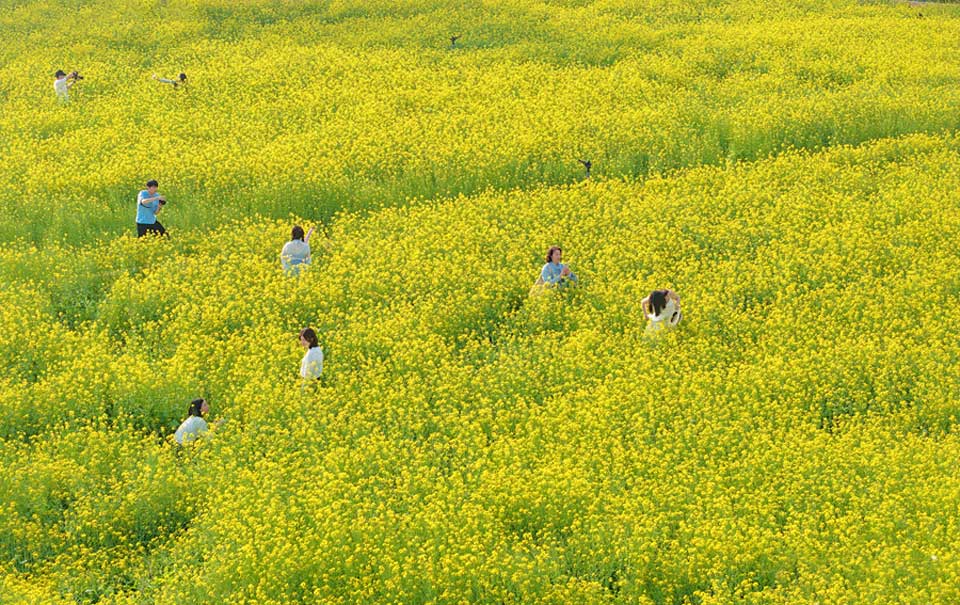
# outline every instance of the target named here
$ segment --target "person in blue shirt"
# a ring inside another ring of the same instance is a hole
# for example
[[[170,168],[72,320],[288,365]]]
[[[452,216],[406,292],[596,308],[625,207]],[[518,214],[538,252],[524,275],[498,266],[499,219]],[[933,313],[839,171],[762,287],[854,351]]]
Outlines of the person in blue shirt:
[[[151,180],[146,183],[147,189],[140,191],[137,198],[137,213],[136,218],[137,234],[138,238],[142,237],[148,233],[153,233],[159,235],[166,235],[166,231],[160,222],[156,220],[156,216],[161,210],[166,201],[164,197],[158,193],[158,182],[155,180]]]
[[[571,271],[567,265],[562,263],[562,249],[556,245],[548,249],[546,257],[546,263],[543,267],[536,285],[563,287],[571,283],[577,283],[579,278]]]
[[[305,236],[303,228],[298,225],[293,227],[292,232],[292,239],[283,246],[280,257],[282,266],[286,275],[298,275],[302,265],[311,264],[311,250],[309,244],[310,238],[314,230],[312,226]]]

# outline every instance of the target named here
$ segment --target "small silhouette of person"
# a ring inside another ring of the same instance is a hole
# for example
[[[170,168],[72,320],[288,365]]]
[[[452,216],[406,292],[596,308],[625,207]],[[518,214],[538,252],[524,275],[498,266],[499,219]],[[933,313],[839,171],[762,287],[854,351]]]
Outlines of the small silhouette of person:
[[[185,73],[180,73],[176,79],[161,78],[154,74],[153,79],[161,83],[166,84],[172,85],[175,90],[179,87],[186,87],[187,81],[187,77]]]

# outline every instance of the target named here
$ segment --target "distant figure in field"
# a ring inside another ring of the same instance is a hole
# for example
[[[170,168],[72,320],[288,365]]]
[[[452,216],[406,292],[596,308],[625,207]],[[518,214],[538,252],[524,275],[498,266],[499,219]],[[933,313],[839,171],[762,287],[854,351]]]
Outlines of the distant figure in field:
[[[674,291],[667,289],[652,291],[649,296],[641,301],[642,308],[649,321],[646,330],[651,333],[667,327],[674,327],[683,319],[680,307],[680,298]]]
[[[322,372],[324,358],[322,349],[319,344],[316,332],[311,328],[307,327],[302,330],[299,335],[300,344],[307,350],[302,360],[301,364],[300,373],[301,377],[307,380],[319,380]]]
[[[146,189],[139,192],[137,200],[137,211],[136,220],[137,234],[138,238],[142,237],[148,233],[153,233],[159,235],[166,235],[166,231],[156,217],[166,203],[166,199],[158,193],[158,182],[155,180],[151,180],[146,183]]]
[[[75,71],[68,75],[63,70],[58,70],[55,74],[54,89],[59,102],[69,102],[69,89],[82,77]]]
[[[185,73],[180,73],[176,80],[173,79],[161,78],[154,74],[153,79],[161,83],[166,84],[172,85],[174,89],[176,89],[181,86],[185,88],[187,83],[187,77]]]
[[[592,166],[592,161],[588,160],[578,159],[578,162],[584,166],[585,170],[585,177],[590,179]]]
[[[311,263],[311,250],[309,244],[309,240],[314,230],[312,226],[305,236],[301,225],[293,226],[291,240],[284,245],[281,252],[280,258],[283,269],[289,275],[298,275],[301,267],[299,266]]]
[[[564,287],[572,283],[578,283],[578,278],[570,269],[567,265],[562,263],[562,249],[556,245],[548,249],[546,256],[546,263],[543,267],[535,286],[547,286]]]
[[[174,438],[177,444],[182,446],[195,440],[203,433],[208,432],[208,425],[203,416],[209,412],[209,406],[205,399],[199,398],[193,400],[190,404],[188,411],[188,416],[181,424],[175,433]]]

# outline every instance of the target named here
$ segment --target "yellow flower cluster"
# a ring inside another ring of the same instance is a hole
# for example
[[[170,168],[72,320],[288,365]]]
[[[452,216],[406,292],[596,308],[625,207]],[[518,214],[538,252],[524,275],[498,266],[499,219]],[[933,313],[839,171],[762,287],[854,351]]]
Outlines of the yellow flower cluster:
[[[21,2],[1,15],[0,94],[0,277],[0,603],[137,605],[337,603],[751,604],[960,602],[959,524],[960,374],[960,136],[955,134],[957,9],[834,2],[765,7],[717,2],[486,2],[454,12],[440,0],[299,2],[172,0],[107,4]],[[153,176],[167,188],[170,239],[131,237],[134,182]],[[640,300],[656,288],[671,288],[683,297],[684,321],[676,330],[647,335]],[[561,245],[580,285],[528,297],[549,245]],[[283,274],[278,254],[293,224],[314,225],[313,262],[294,279]],[[207,397],[217,428],[189,448],[172,448],[168,440],[197,396]],[[33,82],[58,62],[86,73],[69,105],[59,105]],[[311,386],[300,381],[298,329],[315,327],[325,354],[323,381]],[[188,71],[187,89],[162,88],[143,74],[171,75]],[[596,161],[591,180],[576,177],[585,158]],[[908,47],[924,60],[904,62]]]
[[[3,251],[5,325],[30,339],[2,345],[8,369],[2,393],[0,480],[10,500],[0,514],[6,599],[14,602],[205,603],[371,602],[717,603],[878,602],[950,602],[958,597],[956,502],[958,350],[960,271],[954,243],[960,234],[960,139],[919,135],[814,154],[799,152],[729,168],[704,167],[666,178],[479,194],[362,215],[342,215],[314,237],[314,263],[294,280],[282,273],[277,254],[291,222],[250,219],[215,231],[186,233],[176,240],[138,241],[126,236],[63,256],[58,248]],[[164,441],[200,393],[226,421],[209,440],[177,454]],[[525,296],[542,263],[544,243],[559,243],[582,281],[580,287],[533,298]],[[655,286],[682,293],[686,318],[679,329],[650,339],[638,301]],[[298,382],[298,328],[317,327],[327,359],[323,384],[306,390]],[[94,302],[74,306],[72,293],[85,292]]]
[[[537,0],[496,0],[451,10],[448,3],[424,0],[399,4],[349,0],[321,4],[247,0],[241,6],[212,0],[173,0],[55,12],[44,2],[27,2],[1,15],[0,66],[0,198],[4,203],[0,229],[2,239],[83,241],[132,229],[135,190],[154,177],[171,200],[166,215],[173,228],[210,227],[249,213],[330,217],[337,211],[399,205],[412,198],[575,182],[586,173],[577,160],[591,160],[593,176],[646,176],[695,165],[757,159],[788,148],[814,148],[953,127],[960,98],[953,76],[960,68],[955,47],[960,28],[950,8],[927,7],[924,20],[906,6],[784,3],[758,10],[744,3],[669,1],[560,3]],[[58,66],[84,74],[66,106],[56,103],[51,76]],[[182,70],[189,76],[186,87],[175,89],[150,76],[173,77]]]

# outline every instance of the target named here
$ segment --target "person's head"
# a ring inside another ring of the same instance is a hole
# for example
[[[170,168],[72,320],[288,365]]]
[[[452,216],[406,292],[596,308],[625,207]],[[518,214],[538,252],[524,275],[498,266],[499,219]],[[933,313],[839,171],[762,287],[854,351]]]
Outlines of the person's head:
[[[55,74],[55,79],[60,79],[65,78],[67,74],[62,70],[57,70]]]
[[[156,193],[156,192],[158,188],[158,182],[155,180],[150,180],[146,182],[146,185],[147,189],[151,194]]]
[[[655,316],[659,316],[660,314],[666,306],[667,302],[667,290],[653,290],[649,296],[649,304],[651,312]]]
[[[309,349],[319,346],[317,334],[312,328],[307,327],[301,330],[299,336],[301,345]]]
[[[302,227],[298,225],[293,226],[291,240],[299,240],[304,241],[305,233]]]
[[[561,262],[562,258],[562,252],[561,248],[557,246],[549,247],[546,257],[546,262],[550,263],[553,262],[557,263]]]
[[[187,78],[186,74],[182,72],[179,75],[179,79],[181,82],[185,82]]]
[[[202,416],[209,412],[209,408],[208,404],[204,398],[198,398],[191,401],[188,411],[188,416]]]

